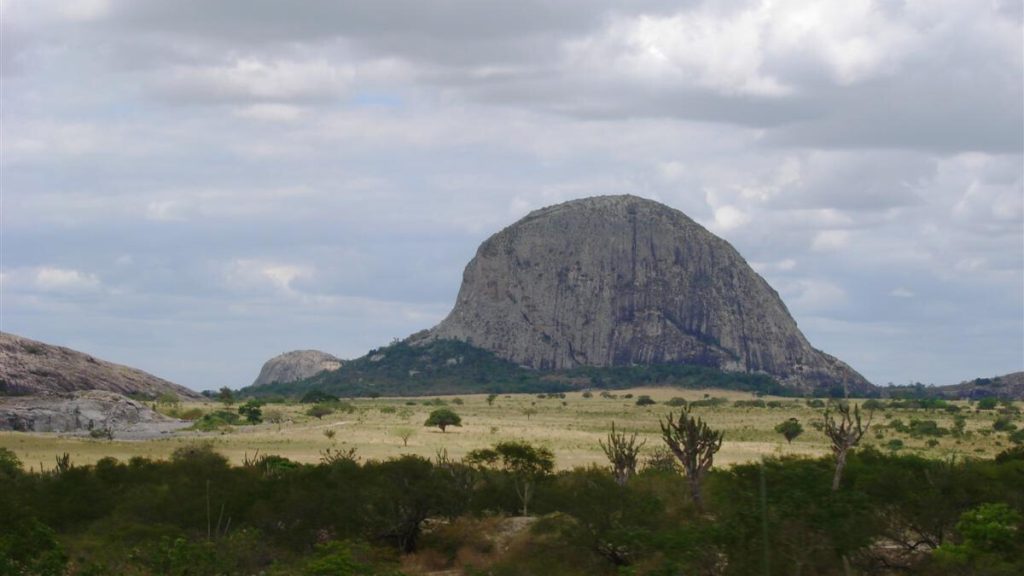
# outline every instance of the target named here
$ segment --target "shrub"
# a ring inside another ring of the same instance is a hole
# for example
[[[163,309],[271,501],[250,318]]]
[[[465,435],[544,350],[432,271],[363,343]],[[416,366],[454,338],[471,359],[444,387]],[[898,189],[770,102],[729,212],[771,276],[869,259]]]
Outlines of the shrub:
[[[200,431],[216,431],[240,423],[240,415],[234,412],[223,410],[218,410],[204,415],[193,423],[192,429]]]
[[[1008,432],[1016,430],[1017,426],[1011,421],[1009,417],[1005,416],[1000,416],[993,422],[992,428],[997,431],[1004,432]]]
[[[304,396],[300,399],[300,403],[309,404],[317,404],[333,402],[336,402],[340,399],[338,397],[320,390],[312,390],[303,395]]]
[[[690,408],[705,407],[717,407],[728,403],[727,398],[715,397],[709,397],[703,399],[694,401],[689,404]]]
[[[649,395],[642,395],[637,398],[635,404],[638,406],[647,406],[657,404],[657,402],[652,399]]]
[[[984,398],[978,401],[976,407],[980,410],[992,410],[996,408],[998,404],[998,399],[989,397],[988,398]]]
[[[325,404],[316,404],[308,409],[306,412],[307,415],[320,419],[327,415],[331,414],[335,411],[332,407]]]
[[[687,401],[681,397],[674,397],[664,403],[666,405],[672,407],[682,407],[687,405]]]

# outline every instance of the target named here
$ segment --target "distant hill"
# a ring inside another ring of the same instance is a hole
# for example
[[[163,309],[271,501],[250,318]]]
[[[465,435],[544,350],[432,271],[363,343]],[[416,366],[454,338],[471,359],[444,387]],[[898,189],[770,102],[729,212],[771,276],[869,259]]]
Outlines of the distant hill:
[[[414,344],[416,337],[368,352],[366,356],[346,362],[337,370],[321,373],[311,378],[290,383],[278,383],[244,388],[242,394],[257,396],[275,395],[298,396],[314,389],[340,396],[411,396],[483,393],[531,393],[560,392],[592,388],[623,388],[642,385],[672,385],[691,388],[721,388],[785,394],[794,392],[769,376],[721,371],[713,368],[680,364],[622,367],[583,367],[553,371],[539,371],[523,367],[498,357],[494,353],[457,340],[436,340]]]
[[[0,396],[51,394],[61,394],[89,390],[102,390],[127,395],[143,395],[155,397],[163,393],[171,393],[183,398],[202,398],[199,394],[184,387],[137,369],[104,361],[68,348],[52,345],[7,333],[0,332]]]
[[[943,396],[951,398],[971,398],[976,399],[988,397],[994,397],[1003,399],[1024,400],[1024,371],[988,378],[979,378],[954,385],[937,387],[937,392]]]
[[[287,383],[309,378],[321,372],[335,370],[342,366],[342,361],[334,356],[325,352],[314,350],[297,350],[281,354],[270,359],[263,366],[258,376],[251,386],[256,387],[276,383]]]

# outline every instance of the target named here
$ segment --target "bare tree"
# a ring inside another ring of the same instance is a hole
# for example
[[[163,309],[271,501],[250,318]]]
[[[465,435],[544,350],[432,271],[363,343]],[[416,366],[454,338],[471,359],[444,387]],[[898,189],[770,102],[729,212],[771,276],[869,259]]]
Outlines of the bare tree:
[[[831,448],[836,458],[836,466],[832,484],[832,491],[838,491],[849,451],[857,445],[870,426],[873,412],[869,412],[868,421],[863,424],[858,404],[854,406],[852,412],[849,404],[845,402],[839,402],[825,409],[824,416],[824,432],[831,442]],[[833,408],[836,413],[833,417]]]
[[[642,447],[646,444],[646,440],[637,443],[637,435],[635,431],[628,439],[624,432],[618,434],[612,421],[612,428],[607,437],[607,444],[599,439],[599,443],[612,465],[614,478],[619,485],[623,486],[628,482],[629,478],[635,475],[640,451]]]
[[[705,474],[712,467],[714,454],[722,447],[723,432],[713,430],[699,417],[691,416],[689,407],[684,407],[680,412],[678,421],[676,421],[673,413],[669,412],[666,423],[659,420],[662,433],[662,439],[680,462],[689,481],[693,500],[698,509],[702,509],[701,483]]]

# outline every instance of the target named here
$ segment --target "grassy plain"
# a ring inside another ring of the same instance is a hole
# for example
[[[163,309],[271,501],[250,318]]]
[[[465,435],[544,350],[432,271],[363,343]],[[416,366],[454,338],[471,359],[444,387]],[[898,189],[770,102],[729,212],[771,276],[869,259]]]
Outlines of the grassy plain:
[[[385,459],[407,453],[430,457],[443,450],[456,459],[471,450],[507,440],[524,440],[551,448],[560,469],[606,462],[598,441],[604,438],[614,421],[618,430],[637,433],[646,441],[645,454],[660,446],[659,419],[673,409],[663,403],[676,396],[692,401],[715,397],[727,399],[723,405],[693,408],[693,413],[705,419],[714,428],[725,431],[725,441],[715,463],[719,466],[756,460],[765,455],[821,455],[828,452],[826,437],[814,425],[821,422],[823,409],[809,407],[804,399],[761,397],[766,402],[779,401],[781,408],[735,407],[736,400],[753,400],[752,394],[734,391],[677,389],[661,387],[611,391],[615,398],[568,393],[564,399],[525,394],[499,395],[490,406],[485,394],[438,397],[462,417],[462,427],[442,431],[422,426],[429,413],[439,406],[424,404],[432,398],[385,398],[352,400],[353,412],[335,412],[319,420],[305,414],[309,404],[270,404],[263,411],[280,410],[284,422],[232,427],[222,432],[181,432],[154,440],[98,440],[64,435],[0,432],[0,446],[13,450],[26,466],[52,468],[55,456],[67,451],[75,464],[89,464],[109,455],[123,461],[132,457],[167,458],[176,447],[199,441],[209,441],[235,464],[256,452],[280,455],[299,462],[318,462],[322,450],[355,448],[362,459]],[[902,451],[939,459],[955,455],[991,458],[1011,444],[1006,433],[992,431],[997,411],[979,411],[965,402],[956,402],[966,420],[963,435],[913,437],[887,426],[894,420],[934,420],[940,428],[953,429],[955,415],[944,411],[888,409],[877,411],[862,444],[888,451],[891,440],[902,440]],[[804,425],[805,432],[790,444],[772,428],[788,418],[796,418]],[[182,409],[197,407],[205,411],[224,409],[219,403],[187,403]],[[637,407],[635,399],[647,394],[658,404]],[[398,434],[403,428],[413,431],[406,447]],[[1024,428],[1018,414],[1012,420]]]

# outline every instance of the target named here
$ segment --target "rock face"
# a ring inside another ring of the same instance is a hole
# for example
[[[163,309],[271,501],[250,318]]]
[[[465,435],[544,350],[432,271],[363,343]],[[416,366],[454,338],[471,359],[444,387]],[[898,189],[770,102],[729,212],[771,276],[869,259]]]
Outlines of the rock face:
[[[115,437],[124,438],[150,437],[185,427],[188,423],[166,417],[153,411],[145,405],[112,392],[93,390],[64,395],[49,395],[30,397],[13,397],[0,399],[0,430],[43,432],[86,433],[92,430],[109,430]]]
[[[538,210],[486,240],[466,268],[455,308],[427,337],[459,339],[491,351],[504,358],[535,369],[564,369],[582,365],[609,366],[667,363],[694,363],[734,371],[768,373],[787,385],[808,390],[820,387],[844,386],[851,394],[873,388],[863,377],[842,362],[810,346],[776,292],[743,259],[734,248],[680,212],[656,202],[630,196],[608,196],[578,200]]]
[[[86,354],[63,347],[55,346],[10,334],[0,332],[0,395],[62,393],[86,390],[103,390],[124,394],[141,394],[156,396],[165,393],[171,393],[183,398],[200,399],[200,395],[189,389],[133,368],[100,360]]]
[[[330,354],[315,350],[298,350],[285,353],[270,359],[263,366],[257,379],[253,382],[252,386],[260,386],[275,383],[287,383],[309,378],[321,372],[336,370],[342,366],[342,361]]]

